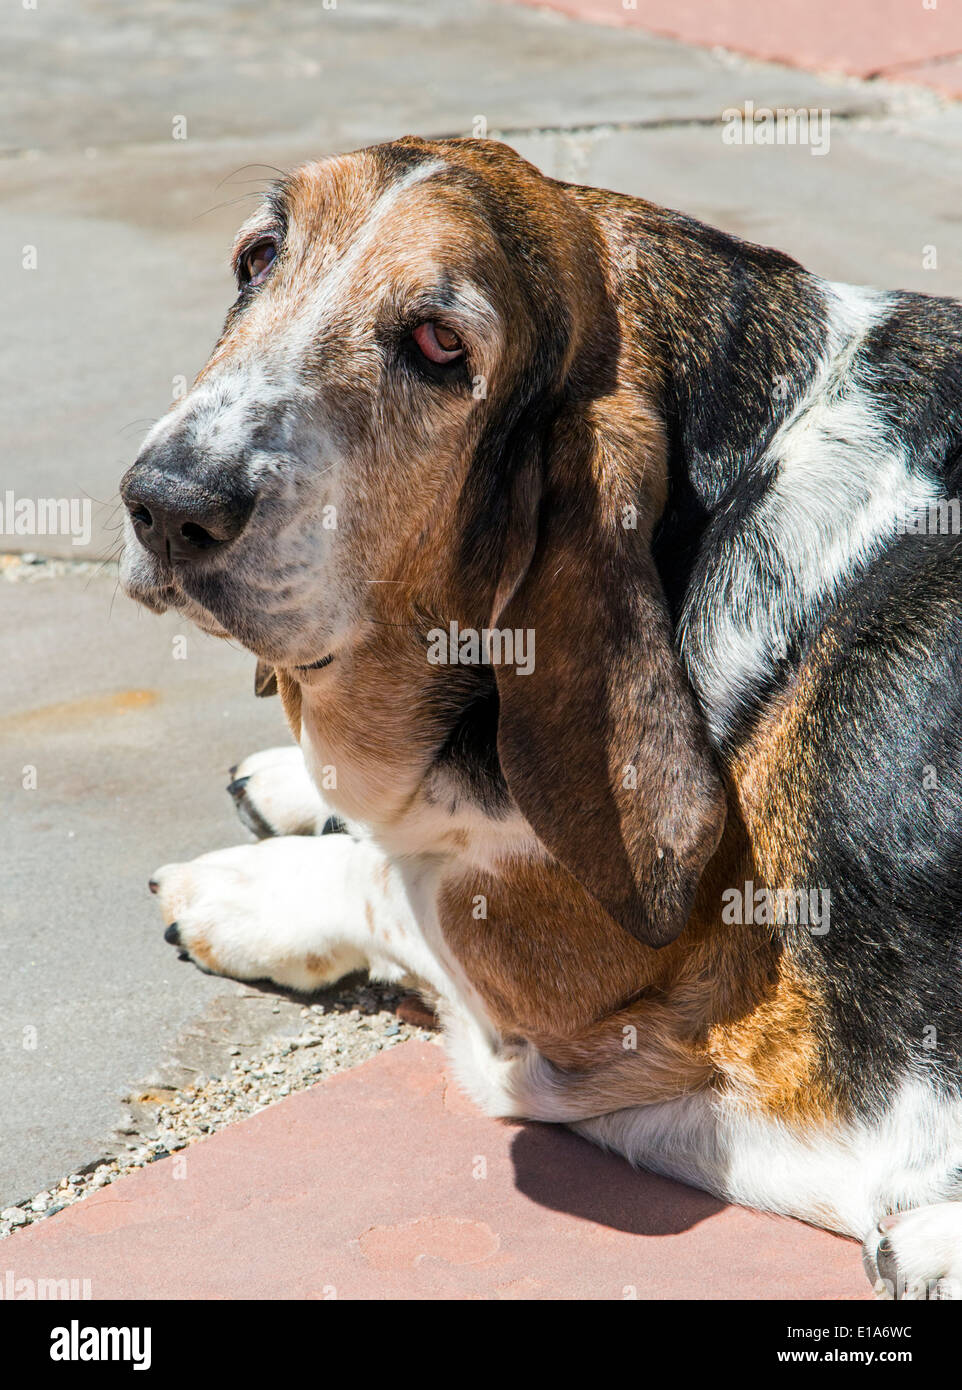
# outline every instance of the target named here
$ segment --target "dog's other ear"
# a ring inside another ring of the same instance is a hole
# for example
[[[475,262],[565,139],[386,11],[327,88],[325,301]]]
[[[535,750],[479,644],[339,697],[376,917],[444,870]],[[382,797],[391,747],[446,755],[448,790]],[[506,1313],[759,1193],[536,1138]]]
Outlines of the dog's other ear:
[[[278,687],[276,671],[272,664],[258,659],[256,667],[254,686],[255,696],[265,698],[278,694]]]
[[[514,800],[545,847],[623,928],[648,946],[664,946],[684,930],[702,870],[718,846],[725,820],[725,798],[692,694],[673,647],[669,617],[651,553],[651,531],[663,508],[666,485],[662,426],[639,405],[616,394],[586,407],[568,407],[554,423],[546,448],[536,535],[521,575],[501,581],[492,626],[528,638],[526,665],[495,665],[500,705],[497,752]]]

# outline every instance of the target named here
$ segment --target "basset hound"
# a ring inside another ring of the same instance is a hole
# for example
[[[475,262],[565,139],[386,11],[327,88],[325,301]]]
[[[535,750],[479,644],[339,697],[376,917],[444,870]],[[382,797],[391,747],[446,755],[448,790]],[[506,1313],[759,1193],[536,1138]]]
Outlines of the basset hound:
[[[792,260],[641,200],[552,180],[496,141],[407,139],[306,165],[274,184],[233,247],[239,294],[197,383],[151,431],[125,479],[125,590],[157,612],[170,606],[258,655],[263,688],[276,681],[299,748],[268,750],[241,764],[230,790],[261,841],[159,869],[153,879],[171,942],[206,970],[311,991],[359,968],[384,981],[413,980],[436,1007],[459,1082],[488,1114],[561,1122],[631,1160],[731,1200],[857,1236],[879,1297],[962,1295],[962,539],[962,304],[824,282]]]

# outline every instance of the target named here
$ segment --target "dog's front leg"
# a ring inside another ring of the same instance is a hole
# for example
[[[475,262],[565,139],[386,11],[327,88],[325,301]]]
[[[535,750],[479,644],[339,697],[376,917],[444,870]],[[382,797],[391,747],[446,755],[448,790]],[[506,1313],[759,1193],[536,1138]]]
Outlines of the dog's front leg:
[[[258,838],[298,835],[319,835],[336,824],[337,818],[308,773],[301,749],[295,745],[269,748],[249,756],[232,770],[232,779],[227,789],[233,800],[240,820]]]
[[[437,1005],[445,1028],[445,1040],[457,1075],[465,1090],[491,1115],[567,1119],[591,1113],[596,1102],[589,1088],[570,1096],[562,1078],[526,1041],[506,1043],[489,1019],[484,1004],[446,948],[435,908],[435,871],[429,860],[422,866],[409,859],[399,866],[371,844],[340,833],[321,837],[287,836],[209,853],[191,861],[164,865],[150,879],[166,922],[165,938],[206,971],[243,980],[265,979],[306,993],[330,984],[348,973],[365,969],[375,980],[412,983]]]
[[[878,1298],[885,1300],[962,1300],[962,1201],[954,1200],[894,1213],[882,1218],[863,1243],[863,1261]]]
[[[265,979],[301,991],[313,991],[357,970],[368,970],[376,980],[422,982],[432,993],[443,987],[444,978],[422,938],[399,873],[381,851],[341,833],[317,838],[287,836],[210,853],[189,862],[164,865],[150,879],[166,924],[165,938],[207,971],[244,980]]]

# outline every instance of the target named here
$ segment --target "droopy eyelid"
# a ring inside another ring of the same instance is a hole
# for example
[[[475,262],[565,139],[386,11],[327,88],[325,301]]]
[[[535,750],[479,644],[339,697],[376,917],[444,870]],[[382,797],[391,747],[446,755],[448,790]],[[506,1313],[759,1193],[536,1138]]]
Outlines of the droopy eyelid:
[[[237,241],[232,249],[230,257],[230,265],[233,275],[240,281],[242,274],[244,259],[254,248],[264,243],[273,241],[277,254],[280,253],[283,237],[283,230],[273,223],[253,232],[246,233]]]

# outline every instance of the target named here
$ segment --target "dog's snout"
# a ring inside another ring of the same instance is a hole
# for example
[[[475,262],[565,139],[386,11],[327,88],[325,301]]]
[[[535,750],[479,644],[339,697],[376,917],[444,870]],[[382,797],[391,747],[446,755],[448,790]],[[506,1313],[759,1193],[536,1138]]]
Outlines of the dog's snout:
[[[216,471],[180,452],[166,448],[159,452],[149,449],[135,462],[122,481],[120,492],[140,542],[154,554],[172,561],[191,561],[236,539],[245,528],[256,501],[256,492],[244,481],[223,468]]]

